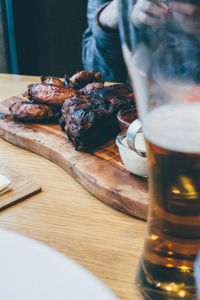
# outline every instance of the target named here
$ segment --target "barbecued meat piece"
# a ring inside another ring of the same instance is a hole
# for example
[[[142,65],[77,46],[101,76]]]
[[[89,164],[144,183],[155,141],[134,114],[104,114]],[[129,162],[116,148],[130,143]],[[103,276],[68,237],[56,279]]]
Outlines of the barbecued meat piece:
[[[41,76],[40,78],[42,83],[43,82],[44,82],[48,84],[53,84],[59,86],[63,86],[63,83],[59,78],[50,76]]]
[[[73,87],[77,89],[79,89],[85,86],[90,83],[95,82],[100,82],[104,83],[104,81],[101,74],[97,72],[92,71],[88,71],[84,70],[84,71],[79,72],[75,74],[70,78],[69,79],[66,75],[65,77],[65,81],[64,81],[66,86]]]
[[[75,96],[78,94],[75,90],[75,89],[67,87],[44,83],[42,82],[43,83],[31,84],[28,87],[28,97],[30,100],[34,100],[36,102],[57,106],[61,106],[64,102],[65,99]]]
[[[77,96],[66,100],[65,101],[61,110],[62,112],[62,116],[60,120],[61,127],[66,133],[69,139],[73,144],[76,149],[82,148],[85,149],[92,149],[104,143],[115,136],[119,130],[118,123],[116,117],[117,113],[121,108],[126,107],[135,106],[135,102],[133,96],[130,86],[125,84],[113,85],[102,89],[95,93],[88,95]]]
[[[95,92],[103,88],[104,88],[104,84],[101,82],[95,82],[87,84],[84,88],[78,90],[79,93],[84,95],[85,94],[90,94]]]
[[[120,109],[125,106],[130,107],[134,106],[135,108],[135,102],[133,92],[131,87],[130,84],[126,83],[122,84],[118,84],[110,85],[101,89],[100,88],[97,92],[93,93],[93,96],[98,98],[105,99],[108,101],[110,101],[114,106],[114,103],[118,105]],[[118,109],[117,106],[116,109]]]
[[[15,120],[23,122],[37,122],[58,121],[59,118],[61,114],[60,108],[55,108],[45,105],[33,103],[31,103],[27,101],[22,100],[12,104],[9,108],[12,118]]]

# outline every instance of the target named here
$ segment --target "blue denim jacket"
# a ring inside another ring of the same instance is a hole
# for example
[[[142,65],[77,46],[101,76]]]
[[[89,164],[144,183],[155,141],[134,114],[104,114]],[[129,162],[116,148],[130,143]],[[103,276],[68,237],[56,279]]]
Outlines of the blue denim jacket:
[[[102,6],[109,2],[105,0],[88,0],[87,15],[88,27],[84,33],[82,39],[82,57],[83,65],[86,70],[93,70],[101,73],[105,81],[116,82],[127,82],[127,73],[124,61],[123,59],[118,30],[114,31],[106,31],[101,28],[98,24],[96,17],[99,10]]]

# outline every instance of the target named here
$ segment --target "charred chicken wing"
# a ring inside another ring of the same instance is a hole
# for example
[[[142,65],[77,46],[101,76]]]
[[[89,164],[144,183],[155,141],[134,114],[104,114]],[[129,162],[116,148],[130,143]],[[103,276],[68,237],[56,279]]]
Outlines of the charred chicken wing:
[[[41,76],[40,78],[42,83],[43,82],[44,82],[48,84],[53,84],[59,86],[63,86],[63,83],[59,78],[50,76]]]
[[[88,71],[84,70],[84,71],[79,72],[75,74],[70,78],[69,79],[66,75],[65,77],[65,81],[64,81],[66,86],[74,87],[74,88],[78,89],[82,88],[88,84],[94,82],[100,82],[104,83],[104,81],[101,74],[97,72],[92,71]]]
[[[106,87],[93,94],[78,96],[65,100],[62,109],[62,116],[60,120],[61,127],[66,133],[69,139],[73,144],[76,149],[92,149],[104,143],[115,136],[119,130],[118,123],[116,117],[117,112],[124,107],[136,106],[135,105],[133,94],[129,85],[125,84],[121,84],[119,85],[114,85]]]
[[[55,121],[59,119],[60,115],[60,109],[51,107],[46,105],[31,103],[27,101],[22,100],[12,104],[9,108],[12,118],[15,120],[23,122],[42,122]]]
[[[56,106],[60,106],[63,104],[65,99],[70,98],[77,95],[79,93],[72,88],[45,83],[41,82],[43,83],[32,84],[28,86],[28,98],[35,101],[41,103]]]
[[[104,84],[101,82],[92,82],[94,83],[90,83],[86,85],[86,86],[81,89],[78,90],[79,93],[84,95],[85,94],[90,94],[95,92],[103,88],[104,88]]]

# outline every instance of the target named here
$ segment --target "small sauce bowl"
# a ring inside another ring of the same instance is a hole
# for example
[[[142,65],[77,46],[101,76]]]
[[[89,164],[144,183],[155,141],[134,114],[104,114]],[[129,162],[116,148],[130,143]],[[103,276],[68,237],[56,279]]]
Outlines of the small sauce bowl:
[[[120,110],[117,114],[117,118],[120,128],[121,132],[126,132],[128,128],[133,121],[138,118],[138,114],[137,113],[136,108],[131,108],[124,110]]]
[[[128,145],[126,139],[126,132],[122,132],[120,133],[119,133],[116,139],[116,144],[118,148],[121,158],[122,161],[127,170],[128,170],[133,174],[141,177],[146,178],[148,177],[147,160],[147,158],[140,155],[135,151],[128,147]],[[137,135],[138,139],[136,139],[136,146],[140,147],[141,144],[143,149],[145,146],[143,140],[143,134],[144,133],[140,132]],[[142,148],[141,150],[146,151],[145,147],[143,150]]]

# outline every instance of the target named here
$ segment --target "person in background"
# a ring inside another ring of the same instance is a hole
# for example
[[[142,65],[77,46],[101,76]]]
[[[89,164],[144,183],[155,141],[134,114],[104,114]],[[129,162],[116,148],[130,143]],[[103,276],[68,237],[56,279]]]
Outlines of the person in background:
[[[103,77],[106,81],[115,82],[127,82],[127,73],[122,54],[118,29],[118,1],[116,0],[109,2],[105,0],[88,0],[87,17],[88,22],[88,26],[87,30],[83,33],[82,50],[82,59],[84,68],[88,70],[93,70],[101,73]]]
[[[83,65],[86,70],[93,70],[101,73],[105,81],[116,82],[128,82],[128,77],[122,53],[118,28],[118,0],[109,1],[103,0],[88,0],[87,14],[88,26],[83,35],[82,42],[82,57]],[[183,27],[186,22],[191,23],[191,28],[196,25],[200,15],[200,6],[188,3],[172,1],[168,2],[166,1],[158,2],[150,0],[138,0],[135,5],[132,15],[133,24],[137,27],[143,24],[157,28],[162,24],[162,19],[165,18],[170,19],[173,15]],[[198,31],[200,27],[198,22]]]

